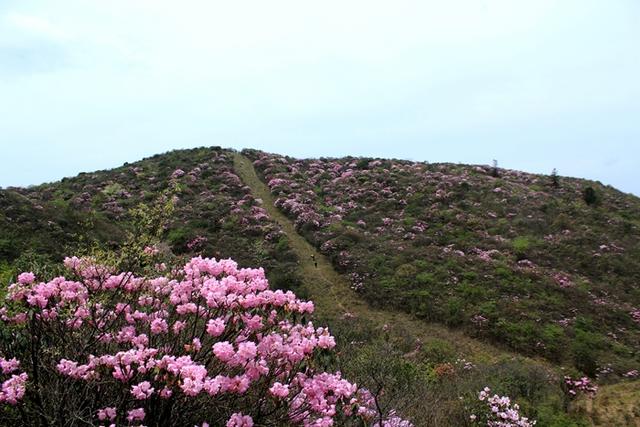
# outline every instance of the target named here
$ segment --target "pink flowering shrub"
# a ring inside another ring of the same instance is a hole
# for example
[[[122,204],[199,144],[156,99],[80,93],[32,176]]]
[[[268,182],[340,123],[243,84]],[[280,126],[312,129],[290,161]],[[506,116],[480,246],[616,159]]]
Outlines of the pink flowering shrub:
[[[369,421],[375,412],[359,396],[357,387],[336,373],[322,372],[316,356],[332,349],[336,342],[326,328],[316,327],[305,319],[314,311],[313,303],[300,300],[291,292],[270,290],[262,269],[239,269],[235,261],[193,258],[184,267],[166,275],[158,270],[157,277],[139,277],[127,272],[119,273],[86,259],[72,257],[63,262],[72,275],[39,283],[32,273],[24,273],[8,288],[7,303],[0,311],[3,330],[10,331],[10,339],[2,341],[0,363],[3,379],[0,403],[13,405],[14,409],[0,415],[0,423],[31,425],[38,421],[52,426],[75,419],[80,423],[167,425],[224,425],[229,426],[282,425],[326,426]],[[394,414],[386,425],[410,426]]]
[[[598,386],[591,381],[588,377],[582,377],[577,379],[569,376],[564,376],[564,386],[565,392],[570,399],[574,399],[580,394],[584,394],[588,396],[593,397],[597,394]]]
[[[496,394],[491,395],[491,391],[489,387],[485,387],[478,395],[478,399],[482,404],[478,411],[470,416],[470,421],[475,424],[490,427],[531,427],[536,425],[536,421],[524,417],[519,413],[520,409],[518,404],[512,403],[510,398],[506,396],[500,396]]]

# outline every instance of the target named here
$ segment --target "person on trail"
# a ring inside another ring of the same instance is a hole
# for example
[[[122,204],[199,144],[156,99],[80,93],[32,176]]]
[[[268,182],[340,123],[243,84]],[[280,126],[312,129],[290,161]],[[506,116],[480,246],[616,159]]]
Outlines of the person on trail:
[[[314,267],[317,268],[318,266],[316,258],[314,254],[313,255],[312,253],[311,258],[314,263]]]

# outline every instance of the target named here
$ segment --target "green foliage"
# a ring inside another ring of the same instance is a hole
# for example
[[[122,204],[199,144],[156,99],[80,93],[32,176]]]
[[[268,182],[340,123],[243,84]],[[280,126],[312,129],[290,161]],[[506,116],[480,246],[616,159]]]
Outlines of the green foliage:
[[[396,269],[395,275],[399,280],[405,281],[414,279],[417,272],[417,268],[413,264],[407,263],[408,264],[403,264]]]
[[[575,333],[575,338],[571,346],[571,350],[573,354],[574,362],[574,366],[581,371],[592,377],[596,375],[599,366],[598,359],[599,352],[604,346],[602,338],[595,333],[576,328]]]
[[[580,416],[580,414],[569,414],[560,412],[558,407],[556,405],[546,404],[537,409],[537,417],[538,425],[552,427],[590,427],[592,423]]]
[[[10,238],[2,237],[0,240],[0,259],[12,259],[16,258],[19,254],[19,249]]]
[[[59,263],[54,261],[47,255],[30,250],[27,250],[20,255],[20,257],[13,261],[11,269],[14,272],[32,272],[39,278],[51,278],[62,274],[63,270]]]
[[[117,195],[124,190],[123,186],[121,184],[117,183],[111,183],[104,187],[105,188],[101,191],[105,196],[112,197]]]
[[[503,336],[514,349],[530,354],[539,350],[536,344],[540,342],[540,329],[536,323],[528,320],[518,321],[510,321],[502,319],[495,325],[494,334],[498,336]]]
[[[464,303],[462,299],[456,298],[452,298],[447,301],[445,314],[445,324],[452,326],[458,326],[462,324],[465,320]]]
[[[527,236],[520,236],[515,238],[512,242],[512,246],[517,258],[520,260],[526,258],[529,251],[533,243],[531,238]]]
[[[288,238],[284,235],[279,238],[278,243],[277,243],[275,248],[278,254],[286,253],[289,249],[289,242]]]
[[[595,205],[598,201],[598,197],[596,192],[593,187],[589,186],[583,190],[583,198],[586,204],[589,205]]]
[[[453,347],[449,342],[439,339],[433,338],[422,345],[421,356],[422,360],[432,365],[455,361],[456,355],[455,349]]]
[[[436,280],[433,273],[426,272],[422,272],[422,273],[417,274],[415,278],[416,283],[421,286],[428,287],[436,283]]]
[[[567,341],[563,328],[555,324],[547,324],[542,328],[541,339],[544,346],[544,354],[552,360],[559,362],[561,361],[566,351]]]

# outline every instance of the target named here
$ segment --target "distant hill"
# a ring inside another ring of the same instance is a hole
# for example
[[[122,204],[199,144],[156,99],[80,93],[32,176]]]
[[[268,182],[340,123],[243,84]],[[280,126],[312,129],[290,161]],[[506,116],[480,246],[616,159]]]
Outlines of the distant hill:
[[[555,363],[570,364],[589,375],[605,374],[620,377],[640,366],[640,199],[599,183],[581,179],[530,174],[487,166],[418,163],[400,160],[357,158],[303,160],[246,149],[243,154],[253,160],[255,169],[276,197],[278,208],[296,222],[297,231],[330,258],[335,269],[349,278],[353,288],[374,307],[405,311],[427,321],[438,322],[527,355],[542,356]],[[117,249],[131,225],[128,211],[140,203],[151,203],[170,187],[174,187],[177,211],[163,238],[167,249],[176,254],[201,254],[221,258],[232,257],[244,266],[264,266],[274,286],[297,289],[301,279],[294,254],[285,235],[234,171],[233,151],[216,147],[173,151],[110,170],[88,173],[35,187],[0,189],[0,278],[7,278],[33,257],[53,262],[95,243]]]

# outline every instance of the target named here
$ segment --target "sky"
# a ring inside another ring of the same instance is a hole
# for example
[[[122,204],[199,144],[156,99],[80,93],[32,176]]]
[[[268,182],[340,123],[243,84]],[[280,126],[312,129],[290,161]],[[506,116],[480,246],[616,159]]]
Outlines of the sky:
[[[501,167],[548,174],[555,167],[560,175],[590,178],[640,196],[640,2],[636,0],[418,0],[263,1],[65,0],[56,1],[0,0],[0,187],[23,186],[58,180],[81,172],[109,168],[173,149],[215,145],[237,148],[249,147],[300,157],[352,155],[390,157],[424,161],[490,164],[495,158]]]

